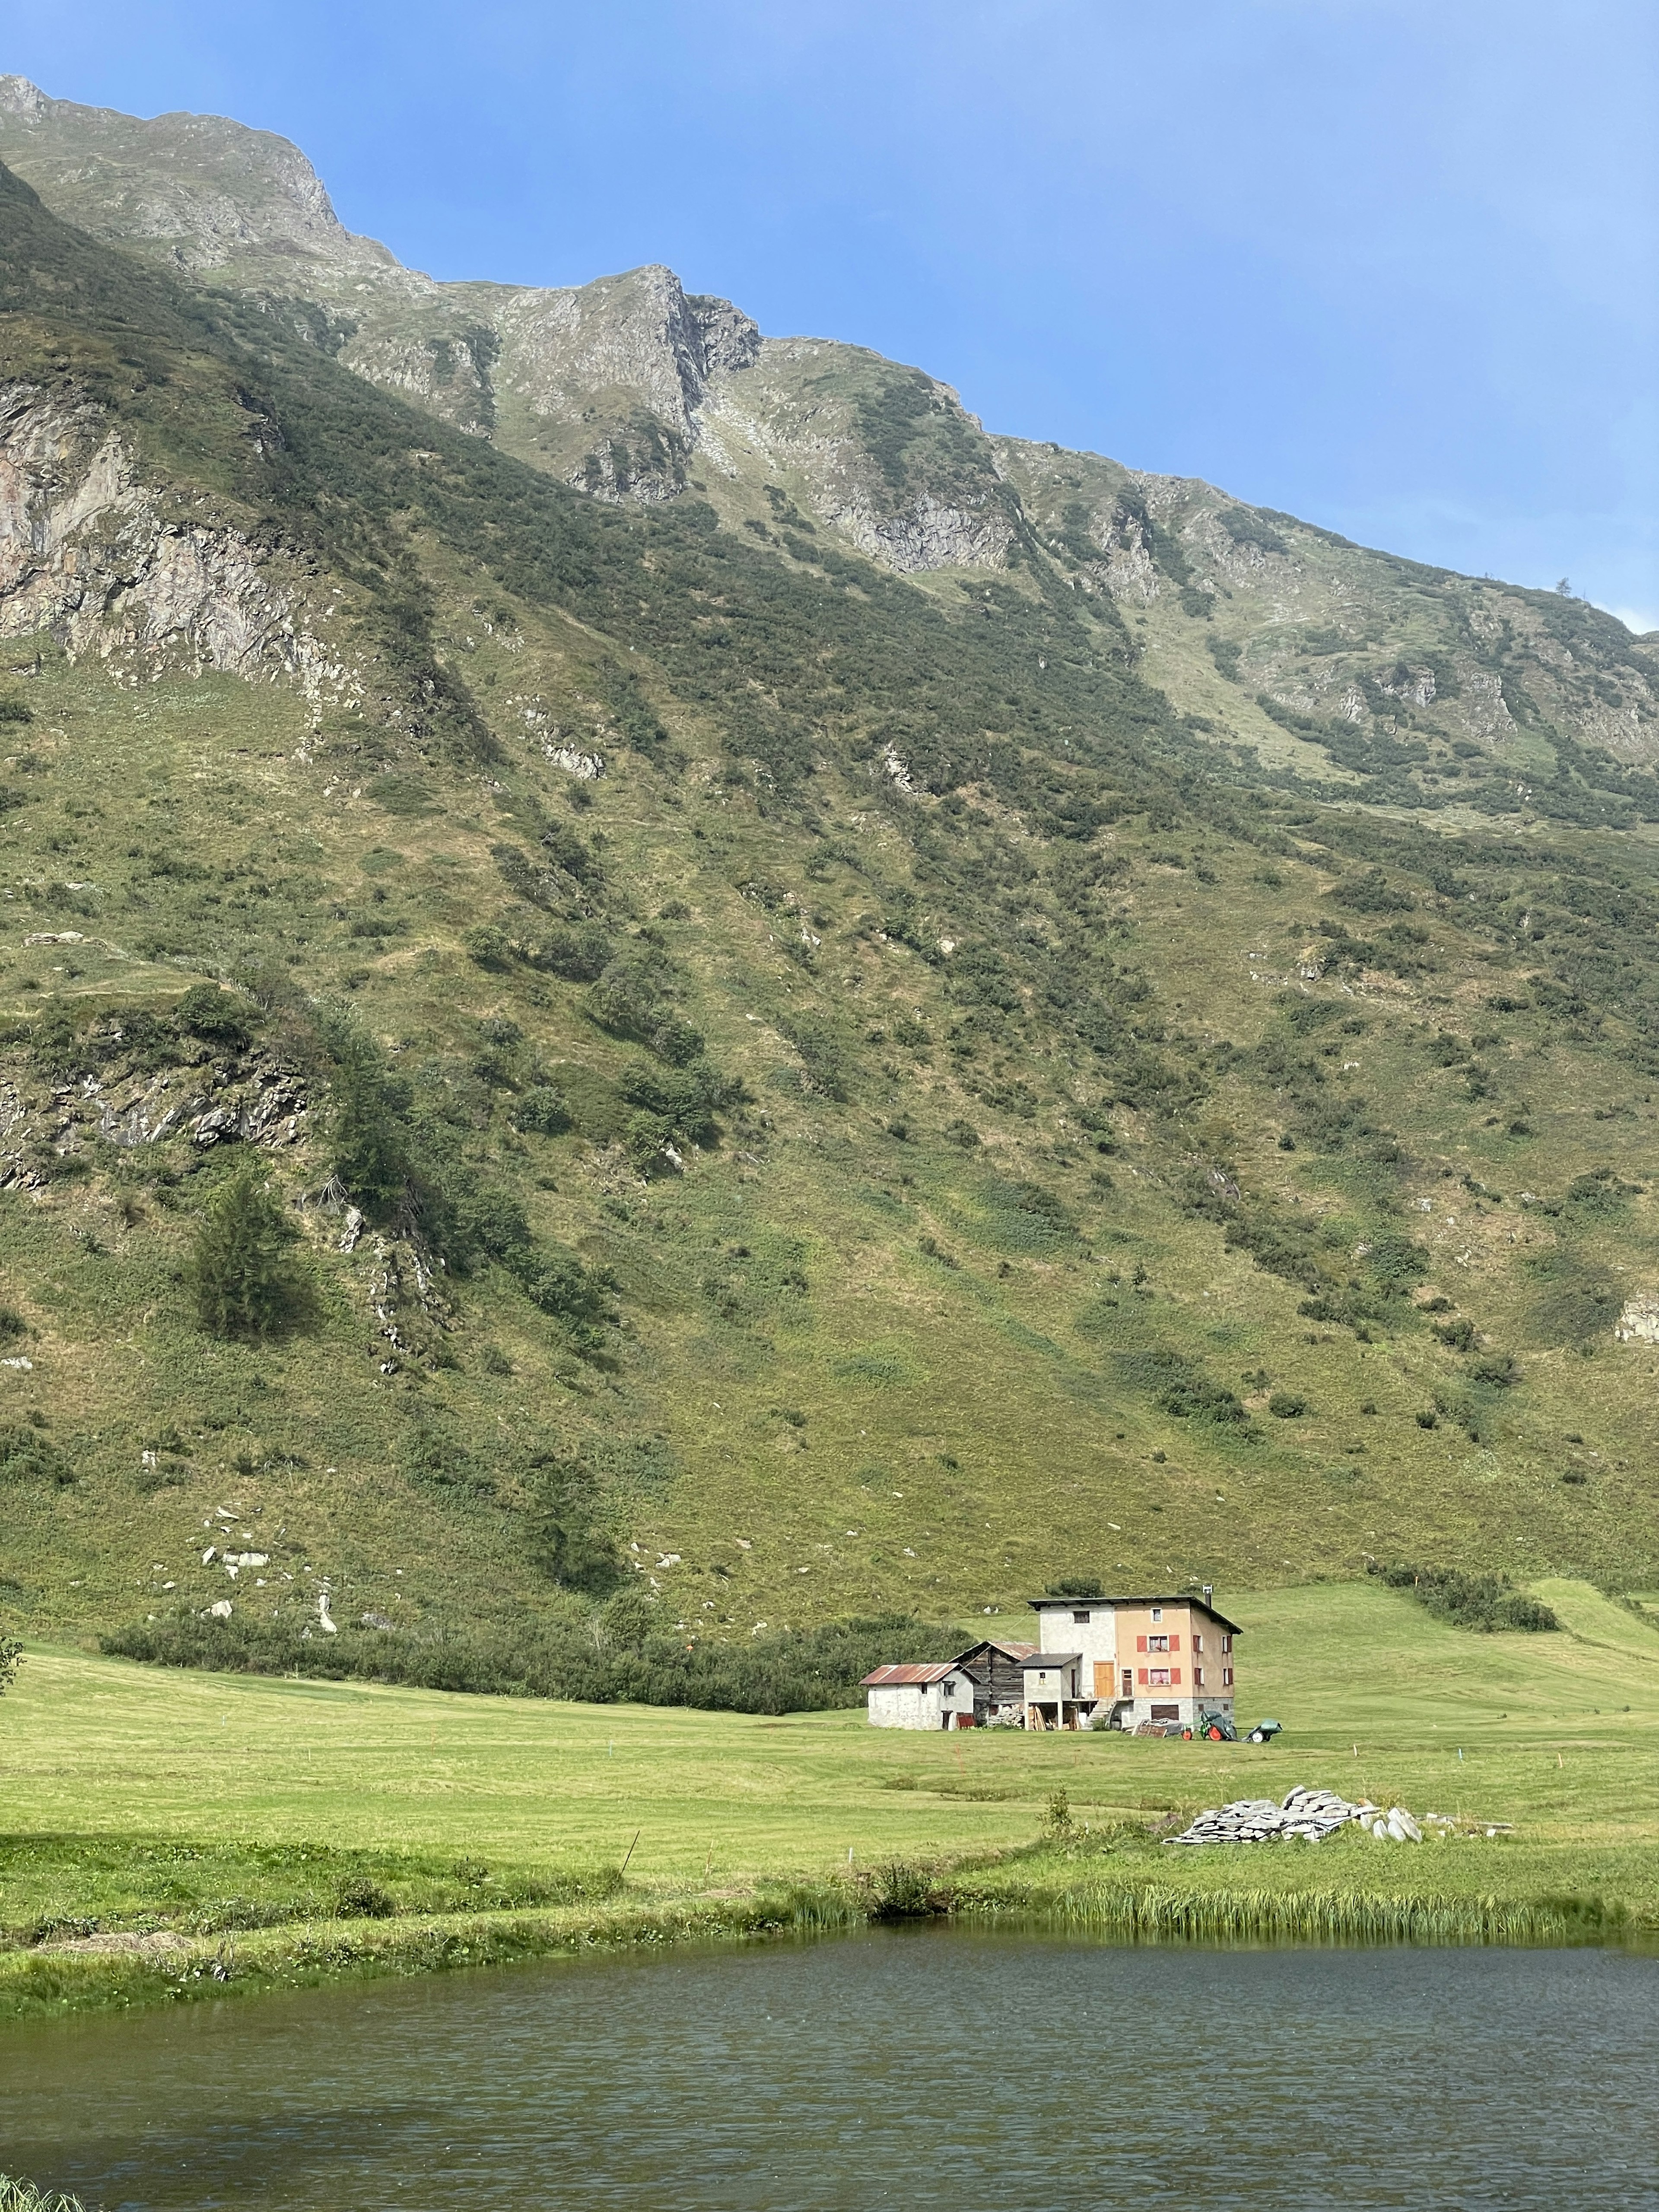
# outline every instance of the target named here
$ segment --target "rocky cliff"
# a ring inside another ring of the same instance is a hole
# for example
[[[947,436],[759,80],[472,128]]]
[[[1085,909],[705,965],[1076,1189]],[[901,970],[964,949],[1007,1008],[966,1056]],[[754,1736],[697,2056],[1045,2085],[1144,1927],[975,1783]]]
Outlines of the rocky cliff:
[[[654,506],[691,496],[787,561],[811,560],[811,542],[842,544],[890,572],[938,583],[1024,570],[1121,614],[1139,663],[1209,743],[1237,748],[1276,779],[1467,819],[1544,812],[1598,820],[1626,808],[1626,769],[1659,759],[1659,638],[1643,642],[1582,603],[1449,574],[1362,548],[1297,519],[1252,507],[1201,482],[1135,471],[1098,456],[988,434],[945,384],[862,349],[821,338],[768,338],[730,301],[687,295],[672,270],[653,265],[575,288],[435,283],[343,227],[306,156],[283,139],[220,118],[167,114],[148,121],[52,99],[16,76],[0,79],[0,158],[35,186],[51,208],[100,237],[252,295],[271,316],[366,379],[605,502]],[[215,654],[234,650],[254,601],[228,574]],[[186,538],[159,549],[185,600],[209,556]]]

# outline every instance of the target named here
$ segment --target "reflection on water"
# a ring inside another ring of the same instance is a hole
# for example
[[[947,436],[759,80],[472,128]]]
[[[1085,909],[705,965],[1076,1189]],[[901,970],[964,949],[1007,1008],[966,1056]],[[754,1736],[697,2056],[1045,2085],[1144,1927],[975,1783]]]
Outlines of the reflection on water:
[[[1058,1940],[900,1932],[813,1946],[572,1965],[198,2006],[127,2022],[65,2023],[0,2039],[0,2165],[118,2209],[229,2206],[337,2212],[526,2212],[570,2206],[690,2212],[858,2212],[884,2204],[954,2212],[1042,2212],[1243,2203],[1276,2212],[1659,2208],[1659,1960],[1601,1952],[1135,1950]]]

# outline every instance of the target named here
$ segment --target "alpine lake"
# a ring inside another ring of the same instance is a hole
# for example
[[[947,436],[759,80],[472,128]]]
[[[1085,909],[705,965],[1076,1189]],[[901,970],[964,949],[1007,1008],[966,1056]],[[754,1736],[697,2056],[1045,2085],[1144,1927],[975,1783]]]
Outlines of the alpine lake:
[[[8,2165],[114,2212],[206,2212],[221,2205],[386,2212],[673,2206],[684,2212],[854,2212],[880,2204],[1029,2212],[1237,2202],[1300,2209],[1659,2207],[1659,1958],[1610,1949],[1141,1948],[1028,1936],[902,1929],[830,1940],[568,1962],[201,2004],[137,2019],[58,2020],[9,2036],[0,2086],[0,2136]]]

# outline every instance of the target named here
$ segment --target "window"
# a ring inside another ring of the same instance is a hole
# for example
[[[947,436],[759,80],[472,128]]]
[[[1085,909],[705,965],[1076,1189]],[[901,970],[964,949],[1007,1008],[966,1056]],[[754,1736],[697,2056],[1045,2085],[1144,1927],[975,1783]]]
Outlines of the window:
[[[1161,1622],[1163,1619],[1163,1607],[1155,1606],[1151,1608],[1150,1619],[1154,1622]]]
[[[1121,1671],[1121,1696],[1127,1699],[1132,1698],[1133,1692],[1133,1681],[1132,1670],[1125,1667]]]
[[[1149,1686],[1154,1687],[1167,1687],[1170,1686],[1170,1671],[1167,1667],[1150,1668],[1148,1674]]]
[[[1231,1634],[1224,1634],[1222,1639],[1222,1650],[1224,1655],[1231,1652],[1233,1641]]]
[[[1072,1616],[1074,1625],[1089,1625],[1092,1615],[1087,1611],[1079,1611],[1074,1610]]]
[[[1202,1689],[1204,1686],[1204,1674],[1201,1668],[1196,1668],[1194,1672],[1194,1686],[1195,1689]]]
[[[1151,1635],[1146,1640],[1145,1648],[1152,1652],[1166,1653],[1171,1649],[1169,1635]]]
[[[1203,1647],[1203,1641],[1201,1634],[1194,1633],[1192,1638],[1192,1648],[1194,1654],[1201,1653]]]
[[[1152,1721],[1170,1723],[1177,1722],[1180,1717],[1178,1705],[1173,1704],[1163,1705],[1155,1704],[1150,1707],[1150,1717]]]
[[[1225,1666],[1223,1669],[1223,1686],[1231,1688],[1233,1685],[1234,1680],[1233,1668]]]

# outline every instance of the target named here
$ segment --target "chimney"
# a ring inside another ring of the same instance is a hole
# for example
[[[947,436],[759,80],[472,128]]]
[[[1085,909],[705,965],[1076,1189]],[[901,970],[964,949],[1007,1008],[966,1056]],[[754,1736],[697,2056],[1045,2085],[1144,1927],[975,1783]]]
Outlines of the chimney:
[[[1202,1589],[1202,1598],[1206,1606],[1212,1605],[1213,1598],[1213,1585],[1203,1585]]]

